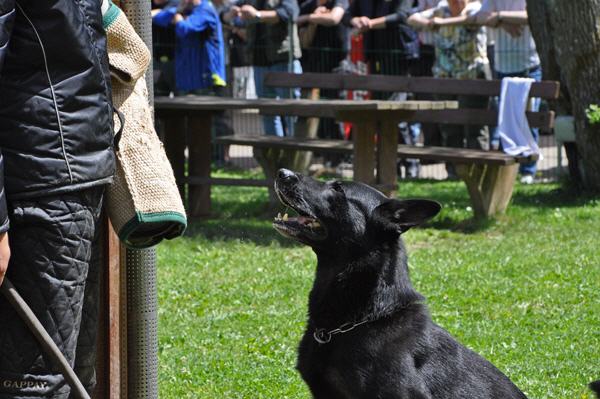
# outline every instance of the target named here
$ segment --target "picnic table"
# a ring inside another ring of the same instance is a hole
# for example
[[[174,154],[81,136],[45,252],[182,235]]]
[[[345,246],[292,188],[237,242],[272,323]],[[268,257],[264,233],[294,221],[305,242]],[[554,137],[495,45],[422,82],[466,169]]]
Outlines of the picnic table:
[[[519,164],[532,162],[537,159],[536,153],[528,156],[506,154],[501,152],[472,149],[437,147],[429,144],[421,147],[397,145],[397,156],[401,158],[413,158],[438,162],[450,162],[454,164],[457,174],[465,182],[475,218],[489,218],[504,213],[511,199]],[[320,90],[359,90],[374,93],[407,92],[432,98],[466,96],[478,96],[493,97],[501,95],[501,80],[463,79],[377,75],[364,75],[329,73],[308,73],[270,72],[265,75],[263,84],[268,87],[309,90],[314,99],[318,98]],[[313,140],[308,137],[281,138],[270,136],[220,136],[216,141],[222,144],[247,144],[255,148],[313,150],[352,154],[353,143],[330,140]],[[406,114],[404,121],[432,124],[477,125],[496,125],[499,115],[496,109],[461,108],[460,109],[424,110]],[[532,82],[529,98],[541,98],[551,102],[559,97],[559,82],[553,81]],[[525,111],[530,127],[548,131],[552,129],[554,122],[554,112],[549,110]]]
[[[344,100],[246,99],[198,96],[173,97],[155,97],[155,114],[164,126],[165,148],[173,167],[182,194],[185,194],[184,185],[188,184],[187,197],[188,212],[190,217],[201,217],[210,214],[210,192],[212,184],[226,184],[225,179],[214,179],[210,177],[211,155],[211,135],[212,117],[217,113],[228,110],[255,109],[264,115],[278,115],[334,118],[339,121],[354,123],[353,146],[353,157],[354,179],[375,186],[390,196],[394,194],[397,184],[397,172],[398,122],[413,119],[416,114],[424,112],[431,114],[449,109],[456,109],[459,104],[455,101],[395,101],[373,100],[362,101]],[[185,154],[186,146],[188,150],[187,165]],[[248,185],[253,184],[248,181],[243,182]],[[377,140],[373,139],[378,131]],[[186,119],[188,132],[186,136]]]

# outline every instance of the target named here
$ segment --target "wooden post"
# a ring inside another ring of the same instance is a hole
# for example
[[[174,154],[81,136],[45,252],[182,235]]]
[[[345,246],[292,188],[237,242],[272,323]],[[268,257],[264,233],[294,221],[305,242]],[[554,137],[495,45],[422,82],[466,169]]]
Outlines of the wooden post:
[[[127,325],[122,307],[126,303],[125,292],[122,284],[124,272],[120,265],[120,244],[118,238],[104,212],[102,247],[104,264],[100,271],[100,306],[98,318],[97,357],[96,363],[97,385],[92,397],[96,399],[125,399],[126,385],[126,360],[126,332],[123,327]]]
[[[126,353],[126,335],[122,331],[123,322],[122,318],[125,316],[122,311],[123,304],[127,301],[123,294],[122,283],[122,274],[120,262],[120,244],[119,239],[110,222],[107,222],[106,252],[107,270],[106,285],[107,283],[106,291],[108,298],[108,343],[107,358],[108,362],[107,379],[106,384],[109,398],[126,398],[121,394],[122,384],[127,380],[123,378],[122,372],[126,372],[126,367],[122,367],[122,353]]]
[[[212,142],[211,136],[212,116],[210,112],[201,112],[188,119],[188,140],[189,144],[188,149],[189,162],[188,167],[188,177],[195,177],[210,178],[211,170]],[[211,202],[211,190],[210,181],[207,184],[195,185],[188,184],[188,210],[190,217],[205,217],[210,214]]]
[[[514,163],[506,165],[456,164],[456,169],[457,173],[465,182],[469,193],[476,218],[485,218],[504,213],[511,199],[515,181],[518,171],[518,163]]]
[[[392,197],[395,196],[397,184],[397,159],[398,137],[398,121],[394,119],[385,119],[381,121],[381,130],[378,137],[377,148],[377,182],[381,191],[388,196]]]
[[[164,146],[166,154],[171,163],[178,186],[181,197],[185,200],[185,186],[184,182],[185,170],[185,135],[186,129],[185,118],[181,116],[161,116],[161,122],[164,127]]]
[[[281,160],[281,166],[301,173],[306,173],[311,162],[313,155],[312,151],[284,150],[280,156]],[[320,119],[316,117],[299,117],[295,126],[294,133],[294,137],[303,138],[316,138],[320,122]],[[309,90],[303,90],[302,97],[312,100],[318,100],[320,95],[320,89],[311,89]],[[266,175],[270,174],[265,172]]]
[[[368,120],[354,122],[353,140],[354,144],[354,157],[353,161],[354,175],[354,180],[363,182],[373,186],[376,182],[374,171],[375,171],[375,142],[376,124],[373,120],[367,119]]]

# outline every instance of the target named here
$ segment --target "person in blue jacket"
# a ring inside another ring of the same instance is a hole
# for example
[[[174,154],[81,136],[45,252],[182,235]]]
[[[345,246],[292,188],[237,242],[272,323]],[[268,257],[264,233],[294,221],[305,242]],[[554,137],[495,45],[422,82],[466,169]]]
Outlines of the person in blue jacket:
[[[187,93],[197,92],[204,89],[213,89],[226,86],[224,51],[224,43],[221,23],[218,15],[213,5],[207,0],[181,0],[179,7],[170,7],[157,11],[153,16],[153,23],[159,26],[166,27],[174,24],[177,41],[175,52],[175,79],[176,87],[180,92]]]

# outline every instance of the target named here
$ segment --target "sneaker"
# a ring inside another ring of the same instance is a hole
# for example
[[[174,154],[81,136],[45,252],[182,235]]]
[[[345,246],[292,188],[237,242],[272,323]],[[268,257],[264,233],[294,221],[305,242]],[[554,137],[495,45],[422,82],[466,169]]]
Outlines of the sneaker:
[[[534,181],[534,176],[530,174],[526,174],[526,175],[521,176],[520,182],[523,184],[532,184]]]

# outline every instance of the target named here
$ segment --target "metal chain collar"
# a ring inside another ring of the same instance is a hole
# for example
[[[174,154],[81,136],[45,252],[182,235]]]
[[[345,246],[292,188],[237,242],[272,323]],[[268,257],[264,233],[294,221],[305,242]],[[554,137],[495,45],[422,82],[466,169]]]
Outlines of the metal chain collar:
[[[314,338],[318,343],[323,344],[329,343],[331,340],[333,335],[349,332],[355,328],[370,321],[372,321],[367,319],[357,323],[346,323],[335,329],[328,331],[324,328],[316,329],[313,335]]]
[[[374,321],[378,320],[380,319],[375,319],[367,318],[355,323],[351,322],[345,323],[335,329],[328,331],[324,328],[316,328],[313,334],[313,338],[320,344],[326,344],[330,342],[333,335],[341,334],[346,333],[350,331],[363,324]],[[424,302],[419,301],[411,302],[403,306],[399,307],[381,318],[389,316],[394,313],[401,310],[406,308],[414,304],[420,304]]]

